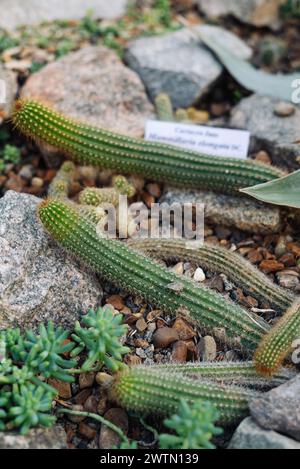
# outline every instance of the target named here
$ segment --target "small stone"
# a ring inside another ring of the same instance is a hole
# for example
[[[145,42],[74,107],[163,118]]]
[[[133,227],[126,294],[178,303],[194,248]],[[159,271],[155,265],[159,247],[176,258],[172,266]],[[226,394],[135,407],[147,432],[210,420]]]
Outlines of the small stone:
[[[295,257],[292,253],[288,252],[286,253],[280,257],[279,262],[283,263],[286,267],[291,267],[295,265],[296,263]]]
[[[187,359],[188,348],[185,342],[181,341],[178,341],[173,344],[173,345],[171,357],[172,362],[184,363]]]
[[[120,311],[124,308],[125,305],[124,302],[123,298],[119,295],[113,295],[106,299],[106,303],[111,305],[116,309]]]
[[[157,198],[159,198],[161,195],[161,188],[159,184],[155,183],[150,183],[146,185],[148,192],[153,196]]]
[[[156,318],[162,314],[161,310],[154,310],[150,311],[147,315],[146,319],[148,320],[146,321],[152,321]]]
[[[285,268],[284,264],[281,263],[275,260],[263,260],[260,264],[259,266],[261,270],[262,270],[266,273],[274,273],[282,270]]]
[[[196,282],[204,282],[206,278],[205,274],[202,268],[198,267],[195,272],[193,278]]]
[[[189,340],[195,337],[196,336],[196,332],[194,330],[186,321],[181,318],[176,318],[176,319],[172,327],[177,333],[180,340]]]
[[[111,408],[105,413],[104,418],[112,423],[118,427],[123,431],[126,436],[128,432],[128,427],[129,425],[127,413],[123,409],[119,408]],[[101,427],[99,439],[99,449],[111,449],[116,446],[116,447],[120,445],[120,437],[112,430],[105,425],[102,423]]]
[[[81,390],[77,395],[76,393],[75,399],[75,403],[77,404],[84,405],[84,404],[89,396],[90,396],[92,391],[90,388],[88,388]]]
[[[97,406],[97,413],[100,415],[104,415],[106,411],[108,406],[107,403],[107,397],[104,395],[102,395],[99,400]]]
[[[84,407],[84,411],[87,412],[93,413],[97,413],[98,404],[98,400],[96,396],[94,395],[90,395],[86,400],[83,405]]]
[[[265,164],[271,164],[271,159],[269,154],[265,151],[261,150],[255,156],[255,160],[261,162]]]
[[[178,340],[179,336],[176,330],[172,328],[166,327],[162,327],[155,332],[153,336],[153,343],[155,348],[165,348],[169,346],[172,343]]]
[[[31,181],[32,177],[33,179],[34,170],[33,166],[29,164],[25,165],[24,165],[19,172],[19,176],[26,180],[27,181]]]
[[[275,251],[274,251],[277,257],[279,257],[286,253],[287,248],[286,241],[286,237],[284,236],[280,236],[278,239],[275,249]]]
[[[58,396],[64,399],[70,399],[72,396],[71,387],[70,383],[64,382],[55,378],[51,378],[48,380],[48,384],[53,387],[58,391]]]
[[[146,330],[147,328],[147,324],[145,320],[143,319],[145,318],[140,318],[136,323],[136,327],[139,332],[142,332]]]
[[[300,257],[300,246],[298,244],[291,242],[290,241],[287,245],[287,247],[297,258]]]
[[[209,336],[204,336],[206,337],[201,338],[199,344],[199,350],[201,357],[202,361],[214,361],[217,355],[217,348],[216,343],[213,337]]]
[[[13,450],[20,449],[24,450],[31,449],[68,449],[66,432],[62,426],[56,424],[51,427],[47,428],[40,426],[39,427],[30,429],[26,435],[19,435],[16,431],[10,432],[11,431],[0,432],[0,449],[3,450],[11,449]]]
[[[129,354],[124,357],[124,363],[128,365],[129,366],[133,366],[140,365],[142,362],[141,358],[135,354]]]
[[[214,277],[209,281],[209,287],[214,290],[220,293],[224,292],[224,283],[223,278],[219,275],[218,275]]]
[[[97,430],[89,425],[83,422],[81,422],[78,429],[79,434],[85,439],[90,440],[94,439],[97,434]]]
[[[175,266],[173,266],[171,270],[177,274],[179,275],[183,275],[184,269],[184,263],[182,262],[177,263]]]
[[[263,256],[261,252],[257,249],[255,249],[248,252],[247,257],[250,262],[254,264],[258,264],[263,261]]]
[[[235,351],[231,350],[230,350],[225,353],[225,357],[226,361],[231,362],[235,362],[239,360],[239,358]]]
[[[32,188],[33,187],[38,188],[42,188],[44,184],[44,183],[43,179],[42,179],[38,177],[33,177],[31,181]]]
[[[142,359],[148,358],[147,357],[145,350],[143,348],[139,347],[140,348],[136,348],[136,355]]]
[[[98,372],[96,375],[95,379],[97,384],[102,387],[106,387],[107,386],[111,383],[113,379],[112,376],[107,373],[103,372]]]
[[[281,102],[277,103],[274,109],[275,116],[276,115],[280,117],[288,117],[294,114],[296,110],[294,106],[290,103],[286,102]]]
[[[89,388],[91,388],[93,385],[95,378],[95,373],[93,372],[86,372],[88,373],[84,373],[80,374],[79,379],[79,385],[80,389]]]
[[[286,274],[284,271],[277,274],[278,281],[280,286],[285,287],[283,288],[296,289],[299,285],[299,279],[297,275]]]

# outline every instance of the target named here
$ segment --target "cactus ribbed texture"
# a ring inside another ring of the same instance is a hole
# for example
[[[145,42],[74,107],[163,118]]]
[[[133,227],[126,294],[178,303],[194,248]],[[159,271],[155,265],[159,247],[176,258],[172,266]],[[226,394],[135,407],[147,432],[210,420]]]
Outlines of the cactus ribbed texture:
[[[195,380],[175,373],[165,373],[164,370],[160,370],[155,367],[136,366],[122,371],[116,375],[110,389],[110,398],[119,405],[129,410],[141,412],[144,415],[150,414],[163,415],[161,416],[170,415],[177,411],[181,399],[186,400],[190,404],[200,400],[208,401],[215,406],[219,413],[220,418],[219,423],[224,425],[233,423],[241,419],[248,414],[248,404],[250,400],[260,395],[258,392],[241,388],[234,386],[227,386],[213,383],[206,381]]]
[[[208,331],[213,332],[214,327],[225,327],[229,339],[240,338],[242,346],[250,351],[257,346],[265,333],[269,331],[269,325],[259,317],[244,310],[239,306],[224,299],[221,295],[202,286],[198,286],[191,281],[179,276],[139,253],[131,250],[123,243],[118,240],[108,239],[103,235],[98,234],[95,225],[89,221],[87,217],[80,215],[74,207],[67,203],[55,199],[43,201],[39,209],[39,217],[46,230],[65,248],[82,260],[90,267],[107,279],[117,284],[125,290],[140,295],[145,299],[165,311],[186,316],[195,321]],[[181,288],[173,288],[176,284]]]
[[[256,370],[253,361],[247,362],[214,362],[192,363],[181,364],[175,363],[156,365],[156,368],[167,373],[180,373],[187,376],[192,376],[199,379],[206,379],[227,384],[228,383],[239,385],[255,387],[256,388],[271,389],[284,383],[295,376],[295,372],[286,368],[281,369],[274,375],[273,379],[265,378],[259,375]]]
[[[284,175],[282,171],[276,168],[249,160],[242,160],[231,158],[214,157],[186,150],[168,145],[131,138],[90,126],[78,123],[52,110],[36,101],[26,100],[16,102],[13,119],[17,128],[25,134],[35,139],[50,144],[64,152],[71,159],[83,164],[112,169],[128,174],[138,174],[160,181],[173,183],[189,187],[195,187],[227,193],[235,193],[240,189],[268,181]]]
[[[184,240],[176,239],[137,239],[128,241],[129,247],[133,248],[153,257],[168,260],[183,260],[193,262],[216,273],[223,273],[236,285],[242,287],[258,299],[266,302],[276,309],[283,311],[289,308],[296,298],[292,293],[278,286],[249,262],[241,256],[224,248],[208,245],[198,246],[194,249],[191,245]]]
[[[276,324],[271,330],[263,339],[255,353],[254,361],[257,372],[265,376],[272,376],[280,367],[287,356],[292,350],[293,342],[300,338],[300,299],[297,299],[284,315],[280,318]]]

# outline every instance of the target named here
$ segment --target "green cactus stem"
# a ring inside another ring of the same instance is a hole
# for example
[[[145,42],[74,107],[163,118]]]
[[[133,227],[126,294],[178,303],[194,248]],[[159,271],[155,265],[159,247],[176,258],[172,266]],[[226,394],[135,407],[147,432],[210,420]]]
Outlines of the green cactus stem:
[[[248,261],[241,256],[224,248],[208,245],[197,246],[197,248],[192,248],[192,244],[180,239],[133,239],[128,241],[129,247],[140,251],[155,258],[159,258],[168,261],[172,260],[177,261],[183,260],[192,262],[204,268],[217,273],[223,273],[236,285],[243,288],[252,295],[258,299],[268,303],[277,310],[284,311],[289,308],[295,299],[295,296],[290,292],[280,287],[273,282]]]
[[[174,121],[173,109],[170,97],[165,93],[160,93],[155,99],[155,107],[157,116],[159,120],[164,121]]]
[[[167,373],[180,373],[186,376],[192,377],[192,376],[198,379],[207,379],[216,382],[227,384],[229,383],[241,386],[248,386],[256,388],[271,389],[285,383],[287,381],[295,376],[295,372],[287,368],[283,368],[276,373],[272,379],[263,377],[258,374],[252,361],[244,362],[225,362],[209,362],[187,363],[182,364],[178,363],[175,363],[156,365],[156,368]]]
[[[155,142],[151,142],[124,136],[98,128],[76,122],[52,110],[39,102],[28,100],[18,101],[15,107],[13,120],[15,125],[25,134],[37,140],[50,144],[64,152],[71,159],[82,164],[112,169],[127,174],[140,174],[144,177],[188,187],[194,187],[213,190],[225,193],[237,193],[240,189],[275,179],[283,175],[283,171],[276,168],[249,160],[242,160],[231,158],[214,157]]]
[[[250,400],[260,395],[258,392],[237,387],[238,386],[227,386],[213,383],[206,381],[195,380],[175,373],[168,373],[155,367],[138,366],[127,369],[116,374],[109,390],[109,395],[110,399],[128,410],[142,413],[144,415],[152,414],[162,416],[170,415],[178,410],[181,398],[191,404],[199,400],[208,401],[212,403],[219,413],[219,423],[224,425],[234,423],[240,420],[248,414],[248,404]]]
[[[55,177],[50,184],[48,190],[48,196],[54,198],[67,198],[69,194],[70,188],[73,182],[75,174],[76,169],[74,163],[69,161],[63,163],[60,169]]]
[[[212,333],[215,327],[226,327],[228,338],[233,340],[239,337],[241,346],[250,350],[256,347],[265,333],[269,331],[269,325],[259,317],[244,310],[239,306],[225,299],[221,295],[202,286],[198,286],[191,281],[181,277],[156,263],[145,256],[130,249],[123,243],[118,240],[110,239],[98,232],[96,227],[87,217],[80,215],[74,206],[59,200],[51,199],[42,202],[39,209],[39,217],[44,227],[57,242],[72,253],[105,278],[115,283],[126,291],[136,294],[165,311],[184,316],[196,322]]]
[[[284,315],[282,316],[271,330],[263,339],[255,353],[254,358],[255,367],[258,373],[264,376],[273,376],[280,367],[287,356],[293,349],[293,342],[300,338],[300,299],[297,299]]]
[[[109,188],[97,188],[93,187],[87,188],[82,191],[79,196],[79,202],[86,205],[97,206],[108,203],[117,206],[119,203],[119,199],[120,195],[125,195],[130,198],[135,195],[135,189],[128,181],[124,176],[115,176],[113,179],[113,187]]]

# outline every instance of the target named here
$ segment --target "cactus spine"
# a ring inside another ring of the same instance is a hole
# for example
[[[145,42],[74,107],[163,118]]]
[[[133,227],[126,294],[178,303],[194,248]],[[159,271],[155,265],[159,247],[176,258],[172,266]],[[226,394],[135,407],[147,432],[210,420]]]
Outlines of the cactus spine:
[[[98,235],[96,226],[69,204],[58,200],[45,200],[39,208],[39,217],[46,230],[65,248],[73,253],[106,279],[118,284],[121,288],[139,295],[160,308],[171,313],[184,315],[197,322],[204,328],[212,332],[214,327],[226,327],[228,338],[233,340],[239,337],[242,346],[250,350],[256,347],[265,333],[269,331],[269,327],[267,323],[258,317],[244,310],[237,305],[226,300],[220,295],[202,286],[198,286],[191,281],[181,277],[154,262],[145,256],[129,249],[126,245],[118,240],[108,239],[103,235]],[[173,289],[174,284],[181,287]]]
[[[175,363],[156,365],[156,369],[162,370],[167,373],[180,373],[186,376],[194,377],[200,379],[207,379],[211,381],[223,383],[227,384],[230,383],[237,385],[249,386],[257,388],[271,389],[280,385],[295,376],[295,374],[292,370],[286,369],[282,369],[275,374],[273,379],[265,378],[259,375],[258,374],[252,361],[246,362],[215,362],[191,363],[181,364]]]
[[[266,376],[272,376],[279,369],[287,355],[292,351],[293,343],[296,340],[300,338],[300,299],[297,299],[284,315],[280,318],[276,324],[271,330],[263,339],[255,353],[254,360],[257,372]]]
[[[119,405],[129,410],[140,412],[144,414],[169,415],[177,411],[180,399],[184,399],[191,404],[198,400],[210,401],[215,406],[219,413],[220,417],[220,423],[225,424],[231,424],[241,419],[248,414],[248,404],[250,400],[260,395],[259,393],[233,386],[228,386],[202,381],[195,380],[175,373],[166,373],[162,370],[158,369],[154,366],[150,367],[136,366],[122,371],[115,376],[110,388],[109,397]]]
[[[16,103],[14,114],[14,123],[23,133],[36,139],[41,140],[60,149],[70,158],[80,163],[117,170],[123,173],[140,174],[146,177],[165,182],[171,182],[176,184],[214,190],[226,193],[236,193],[239,189],[268,181],[279,177],[284,174],[281,170],[249,160],[241,160],[230,158],[213,157],[171,146],[127,137],[87,125],[77,123],[35,101],[26,100]]]
[[[295,299],[294,295],[288,291],[278,286],[249,262],[241,256],[237,254],[220,247],[205,245],[195,248],[184,240],[174,239],[138,239],[128,241],[128,245],[132,248],[145,253],[150,256],[167,260],[183,260],[193,262],[205,268],[217,273],[223,273],[227,275],[230,280],[238,286],[245,288],[247,291],[257,298],[271,304],[272,307],[284,311],[289,308]]]

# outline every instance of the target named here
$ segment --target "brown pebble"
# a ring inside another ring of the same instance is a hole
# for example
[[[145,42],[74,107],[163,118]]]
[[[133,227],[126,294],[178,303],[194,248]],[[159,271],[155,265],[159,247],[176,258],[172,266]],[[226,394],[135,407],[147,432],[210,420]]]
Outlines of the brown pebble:
[[[48,380],[48,384],[53,387],[58,391],[58,396],[64,399],[68,399],[72,397],[71,387],[70,383],[64,382],[59,380],[55,378],[51,378]]]
[[[134,354],[129,354],[124,357],[124,363],[130,366],[140,365],[142,363],[141,358]]]
[[[123,309],[125,305],[124,306],[124,301],[122,297],[118,295],[113,295],[108,298],[107,297],[106,303],[112,305],[115,309],[119,310],[119,311]]]
[[[141,332],[145,331],[147,328],[147,324],[145,320],[143,319],[145,318],[140,318],[136,323],[136,325],[135,325],[138,331]]]
[[[84,411],[92,413],[97,413],[98,405],[98,400],[96,396],[92,395],[90,395],[86,400],[84,403]]]
[[[134,344],[136,348],[141,348],[145,349],[149,347],[149,343],[145,340],[138,338],[140,339],[135,339]]]
[[[157,198],[159,198],[161,195],[161,187],[156,183],[150,183],[146,185],[147,189],[147,190],[150,194],[151,195]]]
[[[38,188],[42,188],[44,184],[43,178],[42,180],[40,177],[33,177],[31,181],[32,188],[33,187]]]
[[[247,257],[250,262],[254,264],[259,264],[262,260],[263,262],[263,256],[259,250],[257,249],[253,249],[255,250],[251,250],[248,254]]]
[[[274,114],[280,117],[288,117],[294,114],[296,110],[295,106],[294,106],[290,103],[283,101],[276,104],[274,110]]]
[[[180,340],[187,340],[191,339],[196,336],[196,332],[193,329],[186,321],[181,318],[176,318],[176,319],[172,327],[177,333]]]
[[[216,357],[217,353],[217,348],[216,343],[213,337],[209,336],[202,337],[199,343],[199,350],[201,357],[202,361],[214,361]]]
[[[80,436],[87,440],[91,440],[94,439],[97,434],[97,430],[89,425],[83,422],[81,422],[78,429]]]
[[[152,321],[157,317],[160,315],[161,315],[161,310],[154,310],[150,311],[147,315],[146,319],[148,320],[146,321]]]
[[[179,338],[178,334],[176,330],[168,327],[164,327],[160,328],[154,333],[153,338],[153,343],[155,348],[163,348],[167,347],[172,343],[178,340]]]
[[[82,390],[75,396],[75,400],[76,404],[84,405],[85,402],[90,395],[92,391],[90,388],[87,388]]]
[[[68,415],[68,418],[71,422],[76,423],[82,422],[86,418],[85,416],[73,415]],[[82,405],[73,405],[72,408],[73,411],[82,412],[84,410]]]
[[[188,349],[186,343],[183,341],[178,341],[173,344],[171,359],[174,362],[182,363],[186,362],[187,358]]]
[[[263,260],[260,264],[259,266],[261,270],[262,270],[266,273],[272,273],[280,271],[284,269],[285,268],[284,264],[279,262],[275,260]]]
[[[279,259],[279,262],[283,263],[286,267],[291,267],[295,265],[296,264],[295,255],[290,252],[286,253]]]
[[[95,373],[91,372],[86,372],[88,373],[84,373],[80,374],[79,379],[79,385],[80,389],[88,388],[92,387],[95,379]]]
[[[260,151],[256,154],[255,159],[255,160],[261,162],[265,164],[271,164],[271,159],[269,154],[265,151]]]
[[[290,242],[290,243],[287,244],[287,247],[295,256],[300,257],[300,246],[298,244]]]
[[[123,409],[119,408],[111,408],[105,413],[104,418],[120,428],[127,436],[128,430],[129,425],[127,413]],[[101,427],[99,439],[99,449],[111,449],[120,445],[120,437],[112,430],[105,425],[102,424]]]
[[[104,415],[106,411],[108,406],[107,403],[107,397],[104,395],[102,395],[99,400],[97,406],[97,413],[100,415]]]

